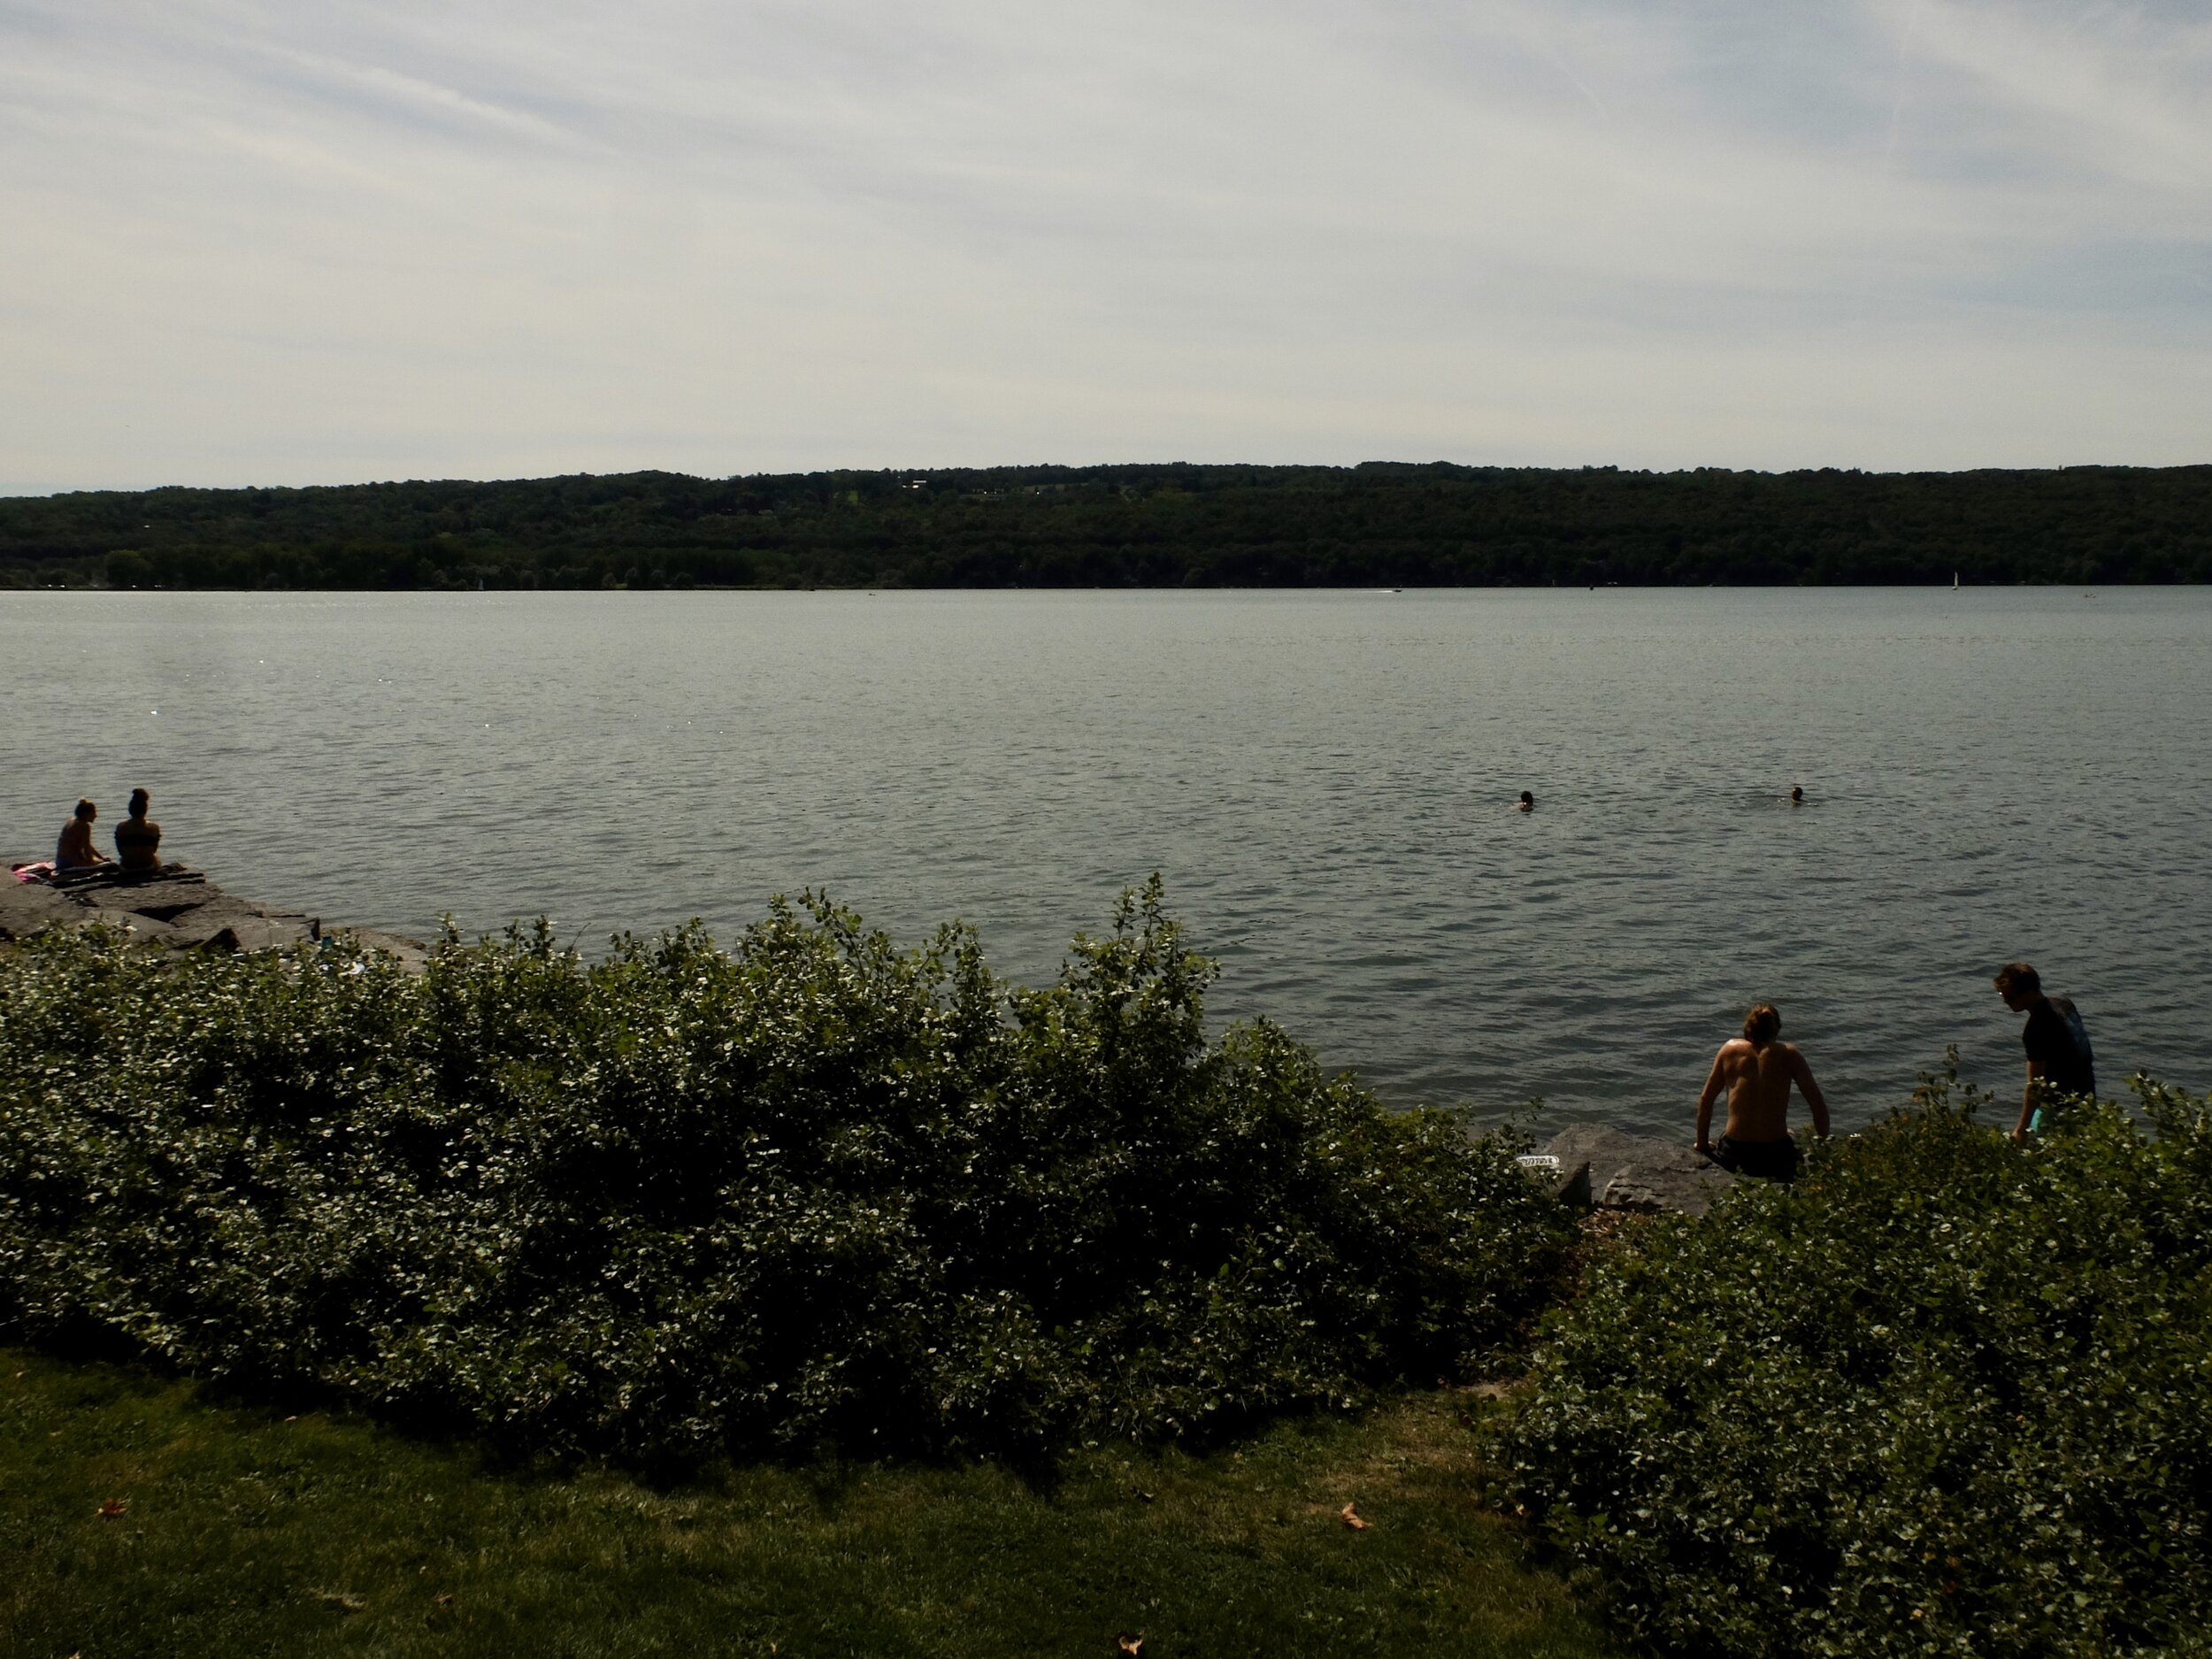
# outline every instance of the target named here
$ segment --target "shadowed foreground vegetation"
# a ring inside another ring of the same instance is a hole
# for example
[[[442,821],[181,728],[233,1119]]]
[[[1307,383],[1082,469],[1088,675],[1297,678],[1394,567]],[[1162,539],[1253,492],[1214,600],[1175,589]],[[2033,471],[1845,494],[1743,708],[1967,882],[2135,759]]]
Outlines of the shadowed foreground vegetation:
[[[1041,1458],[1087,1439],[1207,1440],[1287,1412],[1350,1408],[1374,1388],[1473,1377],[1515,1349],[1555,1290],[1572,1225],[1512,1162],[1517,1143],[1435,1111],[1394,1113],[1265,1023],[1207,1041],[1202,1001],[1213,965],[1182,949],[1156,884],[1124,898],[1110,936],[1079,940],[1057,985],[1033,991],[997,981],[964,929],[908,953],[825,902],[777,909],[725,954],[695,927],[584,964],[546,930],[441,950],[419,977],[357,948],[179,958],[104,931],[46,933],[0,962],[0,1325],[48,1342],[118,1345],[243,1387],[324,1389],[410,1424],[477,1435],[515,1453],[592,1451],[688,1466],[707,1455],[771,1448]]]
[[[331,588],[773,587],[1243,587],[1947,583],[2102,583],[2212,581],[2212,466],[1884,474],[1824,470],[1773,474],[1707,469],[1677,473],[1372,464],[1351,468],[1162,465],[844,472],[707,480],[663,472],[488,482],[404,482],[300,489],[164,489],[0,499],[0,585]]]
[[[1960,1659],[2203,1655],[2212,1651],[2212,1102],[2141,1082],[2139,1121],[2112,1104],[2084,1103],[2046,1140],[2022,1148],[1979,1118],[1980,1096],[1938,1079],[1906,1110],[1865,1133],[1816,1148],[1794,1190],[1750,1184],[1699,1221],[1655,1220],[1597,1263],[1580,1298],[1557,1316],[1499,1454],[1511,1467],[1511,1496],[1592,1578],[1621,1624],[1656,1649],[1689,1655],[1958,1655]]]
[[[1813,1148],[1794,1189],[1742,1184],[1701,1217],[1651,1217],[1586,1245],[1499,1137],[1435,1111],[1393,1114],[1268,1025],[1204,1034],[1205,962],[1183,950],[1155,883],[1041,991],[996,981],[962,929],[906,953],[826,903],[778,908],[726,955],[692,929],[584,964],[539,931],[442,950],[421,976],[342,944],[283,956],[180,956],[103,930],[44,935],[0,955],[0,1335],[25,1351],[0,1371],[0,1647],[64,1653],[1108,1653],[1122,1631],[1162,1654],[1591,1653],[1604,1646],[1521,1552],[1525,1523],[1596,1617],[1647,1651],[1734,1659],[2205,1659],[2212,1624],[2212,1102],[2139,1079],[2137,1110],[2079,1101],[2034,1143],[2015,1146],[1948,1076],[1867,1132]]]
[[[1484,1509],[1457,1401],[1436,1395],[1386,1410],[1363,1424],[1282,1428],[1205,1457],[1104,1449],[1074,1455],[1048,1486],[984,1463],[938,1468],[830,1462],[719,1469],[679,1485],[650,1485],[603,1468],[501,1471],[472,1451],[434,1447],[341,1415],[213,1402],[195,1388],[134,1370],[0,1352],[0,1648],[25,1659],[358,1655],[480,1659],[956,1655],[964,1659],[1113,1659],[1118,1633],[1142,1637],[1144,1659],[1289,1659],[1417,1654],[1445,1659],[1591,1659],[1613,1651],[1555,1579],[1523,1566],[1521,1539]],[[1347,1502],[1372,1525],[1356,1532],[1340,1516]]]

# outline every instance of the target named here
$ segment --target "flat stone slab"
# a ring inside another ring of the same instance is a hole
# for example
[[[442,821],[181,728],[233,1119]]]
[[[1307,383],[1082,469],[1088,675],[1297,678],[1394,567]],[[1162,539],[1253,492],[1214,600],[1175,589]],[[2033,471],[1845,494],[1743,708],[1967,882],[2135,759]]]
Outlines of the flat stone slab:
[[[305,941],[311,937],[311,918],[304,914],[278,911],[218,892],[206,902],[174,916],[168,921],[176,944],[251,950],[279,948]]]
[[[169,878],[141,882],[60,890],[67,901],[94,909],[149,917],[160,921],[171,921],[182,913],[226,896],[202,879]]]
[[[1643,1210],[1669,1210],[1694,1216],[1703,1214],[1719,1194],[1733,1184],[1735,1177],[1699,1155],[1687,1144],[1634,1135],[1606,1125],[1586,1125],[1571,1127],[1555,1137],[1546,1150],[1565,1169],[1586,1162],[1593,1202],[1600,1208]]]
[[[231,912],[211,914],[196,910],[172,926],[171,943],[217,951],[256,951],[279,949],[311,942],[306,920],[273,919],[247,913]]]

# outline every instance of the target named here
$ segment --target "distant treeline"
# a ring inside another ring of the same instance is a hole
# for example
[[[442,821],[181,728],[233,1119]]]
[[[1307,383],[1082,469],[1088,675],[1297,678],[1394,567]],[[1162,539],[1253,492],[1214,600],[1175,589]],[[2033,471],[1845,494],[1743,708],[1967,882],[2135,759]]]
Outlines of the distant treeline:
[[[406,482],[308,488],[161,489],[0,499],[0,585],[318,588],[794,587],[1892,584],[2026,582],[2101,583],[2212,581],[2212,466],[1886,474],[1831,470],[1771,474],[1712,470],[1671,473],[1371,464],[1350,468],[1159,465],[823,472],[706,480],[661,472],[497,482]]]

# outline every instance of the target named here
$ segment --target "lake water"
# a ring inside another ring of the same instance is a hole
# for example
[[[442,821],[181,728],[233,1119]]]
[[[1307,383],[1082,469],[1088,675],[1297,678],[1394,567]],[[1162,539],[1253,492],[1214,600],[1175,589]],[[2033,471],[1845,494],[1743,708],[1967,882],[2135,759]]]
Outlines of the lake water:
[[[100,803],[103,846],[134,784],[151,789],[165,849],[238,891],[360,924],[424,933],[448,910],[472,933],[542,911],[586,948],[700,916],[726,937],[760,914],[770,894],[820,887],[908,942],[953,916],[976,922],[1002,973],[1049,977],[1073,931],[1104,927],[1118,889],[1159,870],[1192,942],[1221,960],[1216,1013],[1270,1016],[1394,1102],[1470,1100],[1488,1116],[1543,1095],[1549,1122],[1593,1118],[1682,1134],[1711,1053],[1756,997],[1777,1001],[1847,1125],[1879,1113],[1956,1042],[1970,1078],[2017,1088],[2017,1027],[1987,983],[1998,964],[2025,956],[2083,1009],[2109,1087],[2139,1067],[2199,1088],[2212,1083],[2202,990],[2211,980],[2212,589],[803,594],[310,595],[0,593],[0,845],[40,857],[81,792]]]

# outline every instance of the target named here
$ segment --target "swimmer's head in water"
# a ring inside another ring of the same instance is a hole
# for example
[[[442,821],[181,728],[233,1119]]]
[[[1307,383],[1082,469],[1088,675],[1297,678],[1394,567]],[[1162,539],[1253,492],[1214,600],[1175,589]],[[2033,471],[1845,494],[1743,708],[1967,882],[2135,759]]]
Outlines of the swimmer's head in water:
[[[85,798],[81,798],[74,810],[74,817],[80,819],[91,820],[96,816],[96,807],[91,800]]]
[[[1521,804],[1525,807],[1533,805],[1534,799],[1532,792],[1525,790],[1520,793],[1518,799]]]
[[[132,817],[143,816],[150,803],[150,795],[143,787],[134,788],[129,800],[129,810]]]
[[[1779,1012],[1771,1003],[1761,1002],[1753,1006],[1746,1015],[1743,1026],[1744,1036],[1756,1048],[1763,1048],[1773,1041],[1778,1032],[1781,1021]]]
[[[1793,786],[1790,794],[1790,797],[1793,802],[1801,802],[1803,798],[1803,791],[1801,786]]]

